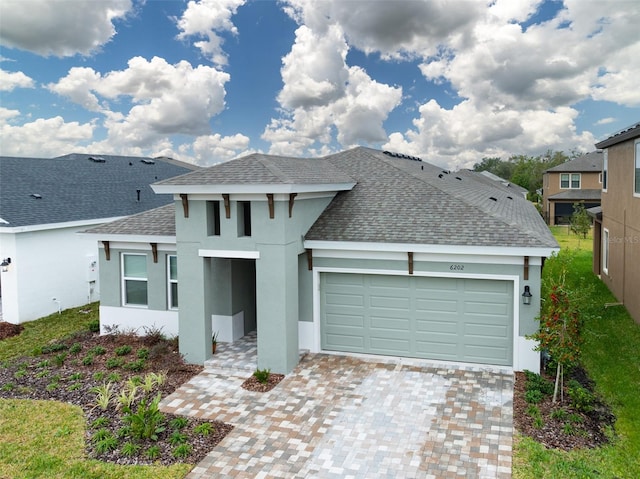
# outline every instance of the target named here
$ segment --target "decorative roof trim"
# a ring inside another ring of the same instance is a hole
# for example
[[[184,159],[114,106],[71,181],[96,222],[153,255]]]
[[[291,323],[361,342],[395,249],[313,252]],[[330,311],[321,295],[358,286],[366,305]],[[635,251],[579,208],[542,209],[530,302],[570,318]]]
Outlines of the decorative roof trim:
[[[313,240],[304,240],[304,247],[307,249],[314,249],[315,255],[319,254],[319,250],[365,251],[376,252],[406,252],[411,251],[415,253],[427,253],[447,255],[455,254],[460,255],[512,256],[550,257],[552,253],[558,252],[561,248],[518,247],[441,245],[417,244],[383,243],[349,242]]]
[[[264,195],[268,193],[279,194],[302,193],[325,192],[333,192],[350,190],[355,186],[355,182],[348,183],[322,184],[268,184],[258,183],[236,184],[214,184],[192,185],[156,184],[152,184],[151,187],[156,194],[249,194]]]

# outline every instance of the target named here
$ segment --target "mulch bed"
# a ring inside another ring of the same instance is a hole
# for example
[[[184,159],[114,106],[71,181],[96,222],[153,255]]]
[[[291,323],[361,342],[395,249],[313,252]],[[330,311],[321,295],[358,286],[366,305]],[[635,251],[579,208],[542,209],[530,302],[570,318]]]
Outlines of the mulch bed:
[[[266,392],[271,390],[285,378],[283,374],[270,373],[268,380],[264,383],[259,382],[258,379],[253,376],[244,381],[241,387],[247,390],[257,392]]]
[[[164,398],[202,370],[201,366],[186,364],[178,351],[177,341],[162,339],[156,336],[143,337],[127,334],[100,335],[86,331],[62,342],[66,349],[48,352],[34,357],[25,357],[0,366],[0,397],[10,399],[58,400],[82,407],[87,420],[86,450],[89,457],[120,464],[146,464],[159,462],[165,465],[181,462],[195,464],[204,458],[234,427],[218,421],[207,421],[187,417],[188,423],[180,432],[187,436],[187,442],[191,447],[189,454],[179,458],[174,457],[175,444],[171,444],[169,438],[174,431],[168,423],[179,416],[165,414],[166,430],[158,435],[157,441],[148,440],[139,442],[140,454],[129,456],[123,454],[120,446],[130,439],[121,439],[116,450],[101,454],[96,451],[95,442],[91,438],[98,428],[91,428],[91,423],[99,417],[105,417],[109,424],[104,426],[114,437],[125,424],[122,419],[123,414],[112,405],[104,411],[96,405],[96,393],[91,390],[108,382],[110,374],[116,373],[122,380],[113,382],[115,398],[126,380],[133,376],[144,377],[147,372],[166,372],[166,383],[156,387],[147,397],[153,397],[159,392]],[[126,370],[124,366],[108,367],[109,359],[122,358],[128,365],[138,359],[137,352],[145,348],[149,354],[141,371]],[[194,432],[194,428],[203,423],[211,423],[211,433],[204,435]],[[93,354],[91,365],[83,362],[90,350],[97,347],[105,349],[102,354]],[[158,456],[151,460],[144,454],[152,446],[159,446]],[[119,357],[115,352],[116,348],[125,345],[132,347],[130,353]],[[81,351],[75,354],[69,351],[75,343],[81,344]],[[102,373],[104,377],[99,379],[94,378],[96,373]],[[1,331],[10,331],[9,327],[3,326]],[[65,359],[61,365],[59,360],[63,355]]]
[[[0,321],[0,340],[8,338],[14,336],[19,335],[24,328],[21,324],[15,324],[3,321]]]
[[[539,409],[542,422],[536,420],[528,411],[531,405],[525,401],[525,389],[526,379],[523,372],[515,372],[516,379],[514,390],[514,426],[519,432],[532,438],[546,447],[569,451],[578,448],[596,448],[608,443],[609,439],[605,432],[609,428],[612,432],[615,421],[615,417],[607,405],[597,398],[592,411],[586,413],[578,411],[570,406],[565,386],[564,402],[552,403],[552,396],[546,396],[543,401],[535,405]],[[572,373],[571,377],[565,379],[565,384],[572,378],[577,380],[584,387],[592,392],[594,384],[582,368],[576,368]],[[564,412],[560,418],[552,416],[553,412],[561,408]],[[551,381],[555,378],[546,377]]]

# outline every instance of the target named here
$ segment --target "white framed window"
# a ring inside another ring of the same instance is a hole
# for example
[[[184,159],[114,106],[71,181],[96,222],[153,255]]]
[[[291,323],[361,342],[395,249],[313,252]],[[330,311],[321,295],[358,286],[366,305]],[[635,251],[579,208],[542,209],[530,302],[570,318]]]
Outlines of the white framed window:
[[[121,257],[122,285],[122,299],[123,305],[134,306],[148,306],[148,297],[147,288],[148,284],[147,271],[147,255],[134,253],[122,253]]]
[[[598,181],[601,185],[603,181],[603,174],[604,173],[600,172],[598,177]]]
[[[606,148],[603,153],[603,161],[602,182],[602,188],[604,192],[607,192],[608,184],[608,151]]]
[[[251,203],[247,201],[240,201],[237,203],[238,207],[238,237],[250,237],[252,233],[251,228]]]
[[[640,197],[640,140],[636,140],[634,149],[635,153],[634,166],[634,196]]]
[[[562,173],[560,176],[560,189],[580,189],[581,181],[581,173]]]
[[[602,269],[605,274],[608,274],[609,264],[609,230],[603,228],[602,243]]]
[[[177,256],[173,255],[169,255],[167,258],[167,277],[168,301],[168,305],[169,309],[178,309],[178,287],[177,264]]]

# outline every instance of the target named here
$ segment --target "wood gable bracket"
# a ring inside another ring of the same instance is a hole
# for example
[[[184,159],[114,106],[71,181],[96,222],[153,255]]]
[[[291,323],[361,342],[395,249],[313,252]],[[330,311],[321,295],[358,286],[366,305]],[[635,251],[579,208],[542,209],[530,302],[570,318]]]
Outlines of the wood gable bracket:
[[[411,275],[413,275],[414,271],[414,259],[413,257],[414,253],[412,252],[408,252],[408,273]]]
[[[313,258],[312,249],[307,249],[306,252],[307,254],[308,270],[311,271],[313,270]]]
[[[184,218],[188,218],[189,216],[189,208],[188,195],[186,194],[180,194],[180,197],[182,201],[182,205],[184,214]]]
[[[150,243],[152,251],[153,262],[156,263],[158,262],[158,250],[157,243]]]
[[[275,212],[274,211],[274,195],[275,194],[271,193],[270,194],[266,194],[268,202],[269,213],[269,217],[270,219],[274,219]]]
[[[104,246],[105,255],[105,259],[108,261],[110,261],[110,242],[108,241],[102,241],[102,242]]]
[[[524,256],[524,270],[523,274],[524,280],[528,280],[529,278],[529,256]]]
[[[230,195],[228,194],[222,194],[223,200],[224,200],[225,214],[227,219],[231,218],[230,203]]]
[[[289,218],[291,218],[294,204],[295,197],[297,196],[297,193],[290,193],[289,198]]]

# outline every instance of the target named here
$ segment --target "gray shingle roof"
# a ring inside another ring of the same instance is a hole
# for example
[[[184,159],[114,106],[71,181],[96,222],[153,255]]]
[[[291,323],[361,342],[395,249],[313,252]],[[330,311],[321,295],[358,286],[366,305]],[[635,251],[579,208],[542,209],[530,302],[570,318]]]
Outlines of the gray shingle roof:
[[[463,176],[452,173],[447,174],[437,167],[427,163],[389,157],[380,151],[359,147],[326,158],[358,182],[352,190],[339,193],[304,237],[310,240],[485,246],[531,247],[557,247],[557,243],[533,204],[518,195],[474,178],[475,173],[469,172]]]
[[[602,151],[594,151],[581,156],[549,169],[545,172],[598,172],[602,171],[603,165],[603,155]]]
[[[351,190],[340,191],[304,237],[309,240],[474,246],[523,247],[558,248],[557,243],[534,206],[519,194],[474,172],[446,173],[436,166],[423,162],[391,157],[378,150],[360,147],[319,159],[276,158],[276,172],[266,166],[273,157],[253,155],[170,180],[192,185],[194,181],[223,182],[229,180],[218,169],[233,176],[233,184],[242,180],[246,184],[276,181],[323,181],[342,182],[346,179],[357,182]],[[167,223],[173,218],[173,207],[168,207],[95,228],[89,232],[105,234],[154,234],[169,235],[172,231]]]
[[[175,221],[175,202],[170,204],[105,224],[87,230],[83,233],[88,233],[106,235],[132,235],[155,236],[176,236]]]
[[[601,189],[572,189],[570,190],[563,191],[549,197],[549,200],[573,200],[577,201],[584,200],[601,201]]]
[[[602,149],[607,148],[614,145],[640,136],[640,123],[636,123],[614,134],[602,141],[596,144],[596,148]]]
[[[88,154],[72,154],[51,159],[10,157],[0,156],[0,218],[8,223],[0,222],[0,227],[15,227],[88,220],[130,215],[166,204],[172,200],[171,195],[156,195],[148,185],[154,182],[182,174],[198,168],[196,166],[171,160],[109,155],[100,155],[104,162],[88,160]],[[140,189],[140,202],[137,198],[136,189]],[[41,198],[31,197],[34,193]]]
[[[521,186],[510,182],[486,170],[479,172],[481,176],[476,177],[478,181],[484,181],[485,178],[494,182],[493,185],[500,185],[508,188],[512,191],[520,194],[524,196],[528,195],[528,190]],[[466,170],[460,170],[463,172]]]
[[[215,184],[221,185],[244,184],[323,184],[352,183],[352,178],[326,160],[318,159],[284,157],[259,154],[251,154],[251,155],[219,164],[188,174],[158,182],[157,185],[192,185]]]

